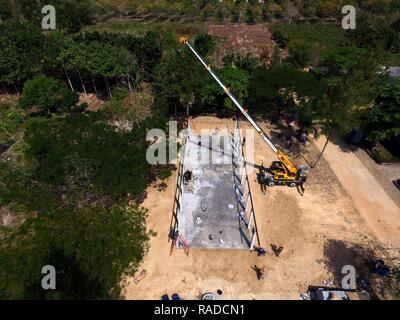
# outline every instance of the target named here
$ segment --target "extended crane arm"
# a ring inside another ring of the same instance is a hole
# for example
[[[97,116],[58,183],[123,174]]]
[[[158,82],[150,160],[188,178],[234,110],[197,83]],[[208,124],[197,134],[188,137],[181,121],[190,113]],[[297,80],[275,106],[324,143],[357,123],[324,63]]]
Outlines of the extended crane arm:
[[[260,127],[240,104],[234,96],[235,95],[231,94],[229,88],[226,87],[215,74],[212,70],[210,66],[205,63],[203,59],[190,44],[187,38],[181,37],[179,41],[183,44],[187,45],[189,48],[203,65],[210,74],[216,81],[232,101],[252,125],[259,134],[264,141],[272,150],[276,154],[278,158],[285,166],[291,173],[296,173],[297,169],[284,154],[283,152],[277,149],[277,148],[263,131]]]

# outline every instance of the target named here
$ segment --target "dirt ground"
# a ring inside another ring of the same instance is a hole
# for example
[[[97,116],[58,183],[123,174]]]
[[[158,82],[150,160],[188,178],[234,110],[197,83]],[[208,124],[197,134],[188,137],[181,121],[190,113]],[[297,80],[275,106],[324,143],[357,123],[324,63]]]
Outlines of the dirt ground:
[[[341,182],[344,188],[353,201],[354,207],[361,213],[369,227],[373,230],[378,239],[389,248],[400,248],[400,208],[397,204],[380,184],[375,177],[364,165],[360,165],[360,161],[356,154],[350,151],[340,140],[338,144],[328,144],[326,149],[325,158]],[[316,144],[321,150],[323,141],[319,140]],[[394,185],[392,190],[396,191]]]
[[[222,64],[222,58],[226,56],[229,51],[244,56],[248,54],[261,59],[262,64],[269,65],[277,47],[280,54],[280,58],[284,59],[288,54],[286,50],[279,49],[270,32],[265,25],[261,24],[254,25],[242,24],[234,24],[214,25],[215,24],[208,26],[208,32],[218,40],[218,44],[214,54],[213,61],[218,65]]]
[[[86,111],[96,111],[101,108],[104,103],[104,101],[97,98],[95,94],[91,93],[91,94],[84,95],[86,94],[80,94],[79,96],[79,100],[78,104],[88,103],[88,107],[86,109]]]
[[[355,157],[332,144],[328,146],[326,154],[316,168],[311,171],[303,197],[295,188],[281,187],[268,188],[265,196],[261,191],[256,176],[258,170],[254,170],[250,175],[251,186],[261,245],[267,249],[266,257],[258,257],[256,253],[245,250],[192,249],[188,258],[182,250],[174,250],[171,257],[168,236],[172,212],[176,173],[166,181],[168,186],[164,191],[158,191],[156,185],[148,187],[148,196],[142,205],[149,209],[148,228],[156,232],[156,236],[151,238],[149,251],[138,271],[147,270],[147,276],[138,284],[133,283],[133,278],[127,279],[123,297],[127,299],[160,299],[163,294],[179,293],[183,299],[199,299],[204,292],[222,291],[221,299],[299,299],[300,293],[304,293],[309,285],[340,285],[342,277],[341,270],[344,265],[354,265],[358,274],[366,272],[364,260],[368,258],[385,257],[389,254],[396,255],[387,249],[386,230],[390,235],[391,244],[399,244],[400,234],[398,227],[400,216],[395,216],[396,210],[382,192],[374,190],[380,185],[373,184],[373,177],[362,167],[362,163]],[[255,134],[255,153],[253,165],[268,165],[275,159],[274,155],[259,137]],[[231,120],[208,117],[194,118],[195,130],[234,127]],[[375,293],[382,298],[391,298],[391,284],[367,276],[376,286]],[[274,142],[279,146],[283,142],[272,125],[262,124],[263,129],[270,134]],[[317,157],[318,151],[314,144],[302,152],[310,162]],[[259,282],[253,269],[254,265],[265,268],[265,279]],[[305,164],[298,152],[286,151],[297,164]],[[270,248],[272,244],[284,247],[279,257],[275,256]],[[251,128],[247,122],[240,122],[241,129]],[[317,141],[319,147],[324,143],[323,138]],[[359,184],[356,179],[368,179]],[[382,225],[373,220],[380,218]]]

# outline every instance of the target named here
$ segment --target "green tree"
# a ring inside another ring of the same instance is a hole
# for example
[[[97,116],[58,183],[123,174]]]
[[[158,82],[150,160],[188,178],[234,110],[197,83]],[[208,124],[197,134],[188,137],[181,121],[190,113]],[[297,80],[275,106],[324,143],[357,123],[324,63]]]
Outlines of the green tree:
[[[41,110],[48,112],[54,112],[58,110],[73,107],[77,103],[78,99],[77,95],[68,90],[68,89],[57,80],[53,78],[44,76],[37,76],[32,79],[25,82],[22,96],[19,102],[21,107],[26,108],[34,106],[38,107]]]
[[[381,83],[378,87],[378,95],[372,108],[368,108],[364,113],[364,119],[365,123],[364,125],[366,134],[368,139],[373,142],[389,140],[395,137],[400,137],[400,82],[398,81],[394,83],[387,80]]]
[[[40,212],[37,217],[28,218],[20,228],[3,230],[5,236],[0,247],[0,260],[2,267],[0,271],[0,298],[5,299],[102,299],[119,298],[121,288],[120,283],[121,276],[134,274],[136,267],[145,254],[147,237],[144,221],[147,213],[142,209],[132,206],[128,209],[116,207],[110,209],[102,206],[89,207],[82,210],[78,210],[64,205],[62,209],[45,210]],[[42,275],[41,270],[44,265],[53,265],[57,272],[57,290],[46,291],[41,288]]]
[[[388,37],[387,48],[389,52],[396,53],[400,53],[400,18],[399,18],[390,25],[390,29],[388,31]]]
[[[291,62],[296,66],[302,68],[310,65],[312,57],[312,48],[308,45],[305,43],[301,41],[293,41],[289,43],[289,51],[290,55],[289,60]]]
[[[12,13],[9,2],[8,0],[0,0],[0,20],[5,20],[11,17],[12,15]]]
[[[57,25],[59,29],[67,33],[74,33],[79,31],[81,27],[91,23],[97,7],[92,5],[93,1],[83,0],[53,0],[51,4],[57,8]],[[5,18],[13,18],[31,22],[40,25],[40,21],[42,17],[41,10],[45,5],[50,4],[44,0],[38,0],[34,1],[28,0],[20,0],[16,3],[12,1],[1,0],[0,10],[3,10]]]
[[[275,113],[276,117],[280,118],[282,112],[293,112],[295,103],[295,100],[308,100],[321,97],[324,90],[324,86],[323,82],[319,81],[312,75],[299,71],[289,64],[283,64],[272,67],[270,70],[261,67],[255,70],[250,81],[249,101],[251,106],[255,108],[256,113],[270,112]]]
[[[197,35],[194,42],[194,48],[195,46],[197,52],[204,57],[205,57],[212,54],[215,47],[215,44],[212,36],[208,34],[203,34],[203,33]]]
[[[344,133],[355,126],[360,126],[360,114],[364,108],[374,101],[375,95],[372,89],[374,84],[378,77],[380,54],[380,49],[361,50],[357,48],[349,48],[345,50],[340,50],[339,54],[330,54],[323,59],[329,64],[328,73],[320,79],[327,82],[327,88],[322,98],[318,100],[310,107],[305,108],[303,117],[313,124],[320,126],[327,136],[327,140],[324,148],[314,164],[316,166],[322,155],[328,143],[332,133],[337,132]]]
[[[24,24],[14,21],[8,21],[0,25],[0,82],[7,85],[13,85],[16,91],[18,92],[21,85],[25,80],[34,76],[42,69],[42,60],[43,54],[41,50],[43,46],[44,38],[37,26],[30,24]]]
[[[371,14],[363,14],[357,18],[357,28],[354,30],[347,30],[346,33],[350,40],[358,47],[367,48],[371,47],[378,46],[385,42],[384,36],[387,35],[384,26],[387,23],[380,18]]]
[[[70,33],[74,33],[79,31],[82,26],[90,24],[92,22],[93,12],[95,11],[95,7],[91,5],[91,1],[83,0],[58,0],[55,4],[57,8],[57,22],[65,32]]]
[[[102,77],[106,86],[107,91],[109,96],[112,97],[111,85],[110,84],[110,79],[114,78],[123,74],[125,70],[120,59],[121,48],[108,44],[104,44],[98,41],[94,41],[89,44],[88,48],[87,57],[87,65],[89,71],[93,77]]]
[[[258,58],[254,57],[249,54],[245,55],[247,56],[236,56],[235,60],[234,61],[234,65],[238,68],[242,70],[246,71],[250,74],[260,65],[260,61]]]
[[[154,72],[161,60],[164,49],[164,36],[160,32],[150,31],[143,37],[139,47],[139,52],[135,52],[143,71],[145,80],[153,80]]]
[[[193,104],[195,99],[198,95],[198,93],[201,88],[201,81],[206,75],[206,71],[202,67],[189,49],[184,46],[180,52],[172,52],[165,61],[164,61],[156,68],[155,73],[154,89],[157,95],[166,98],[170,104],[174,106],[175,114],[177,113],[179,107],[182,107],[185,111],[187,106]]]
[[[245,14],[245,22],[248,24],[253,24],[255,23],[255,19],[253,11],[250,7],[247,7]]]
[[[199,99],[203,108],[208,111],[214,110],[219,113],[225,113],[229,110],[236,110],[236,107],[230,99],[216,82],[208,76],[200,87]],[[214,71],[224,84],[228,87],[230,91],[237,99],[243,103],[247,99],[248,93],[249,76],[247,72],[242,70],[236,69],[232,67],[225,67]],[[220,108],[224,105],[224,109]]]

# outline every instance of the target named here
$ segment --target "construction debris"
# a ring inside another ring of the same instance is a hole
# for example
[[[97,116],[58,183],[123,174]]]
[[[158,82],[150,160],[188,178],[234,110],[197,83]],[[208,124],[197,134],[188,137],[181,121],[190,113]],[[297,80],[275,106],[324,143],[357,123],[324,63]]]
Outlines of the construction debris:
[[[194,189],[194,176],[192,171],[188,170],[184,172],[183,179],[183,184],[184,192],[189,193],[193,193]]]
[[[144,268],[140,273],[134,280],[135,284],[137,284],[147,276],[147,272]]]

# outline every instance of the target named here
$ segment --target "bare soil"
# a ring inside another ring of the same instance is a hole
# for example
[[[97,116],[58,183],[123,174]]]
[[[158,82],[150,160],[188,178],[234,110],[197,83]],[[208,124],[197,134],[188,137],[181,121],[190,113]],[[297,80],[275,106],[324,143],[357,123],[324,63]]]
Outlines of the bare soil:
[[[391,261],[388,256],[395,257],[394,251],[387,250],[387,242],[382,239],[382,229],[379,224],[370,222],[370,211],[367,205],[362,205],[363,200],[354,198],[353,192],[346,187],[348,181],[353,179],[344,168],[346,163],[336,166],[333,159],[342,159],[351,163],[347,170],[360,169],[360,177],[364,174],[361,162],[355,157],[348,158],[348,154],[332,146],[316,168],[311,171],[303,197],[295,188],[281,187],[268,188],[266,195],[262,193],[256,177],[258,170],[253,170],[250,174],[251,185],[261,245],[267,249],[267,254],[264,258],[245,250],[192,249],[188,258],[182,250],[174,250],[171,257],[168,236],[172,212],[176,173],[166,181],[167,187],[160,191],[156,188],[159,182],[148,188],[148,196],[142,205],[149,209],[148,229],[157,232],[150,240],[150,249],[138,271],[147,270],[147,277],[138,284],[133,283],[133,278],[126,279],[127,284],[124,293],[125,299],[160,299],[165,292],[170,295],[176,292],[184,299],[199,299],[203,293],[222,290],[221,299],[299,299],[300,293],[305,293],[309,285],[324,285],[328,283],[340,286],[342,277],[341,270],[344,265],[354,265],[358,274],[368,272],[365,261],[371,258],[381,257]],[[367,192],[366,196],[380,208],[375,213],[375,218],[387,216],[386,224],[393,224],[390,230],[392,241],[397,242],[400,238],[400,233],[396,226],[400,221],[400,217],[393,214],[391,205],[381,192]],[[209,117],[194,118],[194,128],[198,131],[204,128],[232,129],[233,124],[232,120]],[[255,150],[253,166],[268,165],[275,159],[274,155],[259,137],[255,135]],[[376,295],[382,298],[392,298],[393,284],[389,281],[381,281],[368,274],[369,278],[374,285]],[[313,144],[302,151],[310,160],[315,158],[319,151]],[[276,143],[280,142],[272,125],[262,124],[263,129],[271,135]],[[253,266],[265,267],[265,280],[258,281]],[[297,152],[288,152],[299,165],[305,163]],[[277,258],[271,250],[271,245],[282,246],[283,250]],[[354,192],[363,193],[365,185],[352,185]],[[251,128],[247,122],[240,122],[241,129]],[[317,142],[320,146],[324,139]],[[379,188],[378,184],[370,188]]]
[[[233,24],[215,25],[209,25],[208,30],[209,34],[215,37],[219,43],[214,57],[218,65],[222,63],[222,59],[229,51],[244,56],[249,55],[259,58],[264,65],[269,65],[277,47],[280,53],[280,58],[283,59],[287,56],[287,52],[283,50],[279,49],[270,32],[265,25],[261,24],[250,25],[246,24]]]
[[[84,94],[80,94],[79,96],[79,100],[78,104],[88,103],[88,107],[86,109],[86,111],[96,111],[100,109],[103,105],[105,102],[102,100],[96,97],[96,95],[92,93],[86,95]]]

